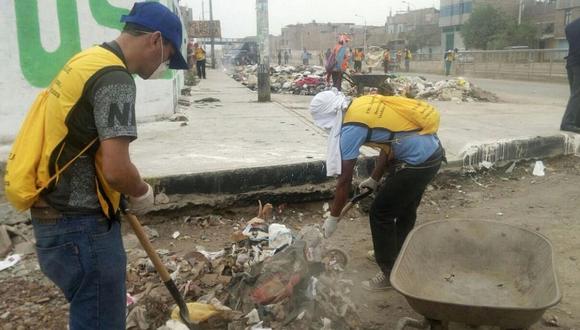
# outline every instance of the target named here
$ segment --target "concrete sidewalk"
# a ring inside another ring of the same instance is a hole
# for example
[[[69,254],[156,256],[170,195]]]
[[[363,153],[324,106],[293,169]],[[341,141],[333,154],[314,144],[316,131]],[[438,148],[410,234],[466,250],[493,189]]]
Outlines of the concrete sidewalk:
[[[162,190],[169,194],[208,193],[236,194],[268,188],[326,181],[324,163],[326,148],[326,134],[313,125],[307,107],[312,97],[280,94],[272,94],[273,103],[256,103],[257,95],[220,71],[209,70],[207,80],[192,88],[191,106],[182,107],[182,111],[190,119],[184,127],[181,122],[164,121],[138,124],[139,138],[131,145],[132,158],[144,176],[150,179]],[[560,119],[566,106],[567,84],[548,84],[497,80],[469,79],[502,97],[501,103],[473,103],[433,102],[443,115],[439,134],[446,149],[450,163],[455,165],[476,166],[484,161],[495,162],[539,157],[547,157],[578,152],[576,135],[563,134],[558,130]],[[358,174],[364,176],[373,165],[370,157],[359,164]],[[207,97],[218,98],[219,102],[195,102]],[[364,149],[363,156],[376,155],[375,150]]]

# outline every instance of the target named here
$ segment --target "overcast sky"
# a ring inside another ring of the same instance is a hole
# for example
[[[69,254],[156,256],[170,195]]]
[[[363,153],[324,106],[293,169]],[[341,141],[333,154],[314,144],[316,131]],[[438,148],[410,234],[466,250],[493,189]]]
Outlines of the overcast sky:
[[[390,9],[394,12],[398,11],[407,10],[407,1],[399,0],[269,0],[270,34],[280,35],[282,26],[299,23],[307,23],[313,20],[320,22],[349,22],[362,25],[365,19],[368,25],[384,25]],[[256,21],[255,6],[256,0],[213,0],[213,18],[221,21],[222,37],[244,37],[256,34]],[[205,20],[209,19],[209,0],[181,0],[194,10],[194,19],[202,19],[202,2],[205,2]],[[434,6],[439,9],[439,0],[409,0],[411,10]]]

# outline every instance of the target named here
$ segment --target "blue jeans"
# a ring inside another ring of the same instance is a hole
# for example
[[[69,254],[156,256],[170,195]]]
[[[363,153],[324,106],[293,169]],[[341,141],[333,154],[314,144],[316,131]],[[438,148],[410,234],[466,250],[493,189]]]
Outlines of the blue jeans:
[[[54,223],[47,224],[33,218],[32,222],[37,243],[36,248],[40,267],[43,273],[61,289],[70,304],[69,330],[91,329],[125,330],[126,304],[126,290],[125,286],[126,272],[126,256],[123,245],[120,228],[120,223],[116,221],[110,222],[102,216],[65,216]]]

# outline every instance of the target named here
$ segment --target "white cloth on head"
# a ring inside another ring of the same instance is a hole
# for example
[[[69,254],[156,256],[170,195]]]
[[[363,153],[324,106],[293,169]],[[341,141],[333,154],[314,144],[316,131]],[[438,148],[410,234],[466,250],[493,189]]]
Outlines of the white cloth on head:
[[[341,174],[340,136],[344,112],[348,107],[352,99],[346,96],[335,88],[330,90],[321,92],[314,97],[310,104],[310,112],[316,125],[324,130],[329,131],[327,147],[327,157],[326,162],[327,176],[333,176]]]

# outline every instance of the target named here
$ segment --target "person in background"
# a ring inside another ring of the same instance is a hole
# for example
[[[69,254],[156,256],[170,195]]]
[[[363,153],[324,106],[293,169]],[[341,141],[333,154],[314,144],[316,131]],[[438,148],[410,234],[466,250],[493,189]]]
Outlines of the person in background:
[[[580,134],[580,19],[577,19],[568,25],[565,30],[566,35],[569,45],[566,67],[570,91],[570,98],[569,98],[565,113],[562,119],[560,129],[564,131],[574,132]]]
[[[284,64],[287,65],[288,65],[289,59],[289,54],[288,50],[285,50],[284,53]]]
[[[343,72],[347,69],[349,61],[348,47],[347,46],[349,40],[348,36],[344,35],[340,35],[337,44],[334,48],[330,57],[334,54],[335,61],[334,65],[331,69],[331,74],[333,85],[337,90],[342,91],[342,76]]]
[[[196,66],[197,74],[200,79],[206,79],[206,51],[197,42],[195,43],[194,44],[194,50],[196,61]]]
[[[356,50],[355,48],[354,59],[354,70],[359,73],[362,72],[362,62],[365,58],[365,56],[364,52],[362,48],[357,48]]]
[[[308,52],[305,47],[301,56],[301,57],[303,64],[304,65],[308,65],[309,63],[308,64],[309,60],[308,62],[309,56]]]
[[[282,63],[282,51],[280,50],[278,50],[277,57],[278,61],[278,65],[281,65]]]
[[[455,55],[453,50],[449,49],[445,54],[444,56],[445,68],[445,75],[448,76],[451,74],[452,65],[455,59]]]
[[[399,68],[402,62],[402,59],[403,55],[401,50],[400,49],[396,51],[396,62],[398,66]]]
[[[319,66],[324,66],[324,61],[325,57],[324,52],[322,49],[319,53],[318,58],[319,56]]]
[[[405,48],[404,51],[405,70],[407,72],[411,71],[410,70],[410,62],[412,59],[412,54],[410,50],[411,49]]]
[[[391,61],[391,56],[390,49],[388,48],[384,51],[383,56],[382,62],[383,64],[384,72],[385,74],[389,72],[389,68]]]

